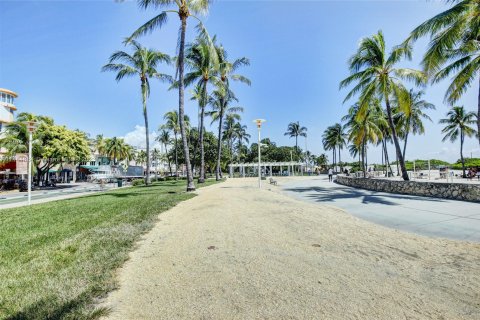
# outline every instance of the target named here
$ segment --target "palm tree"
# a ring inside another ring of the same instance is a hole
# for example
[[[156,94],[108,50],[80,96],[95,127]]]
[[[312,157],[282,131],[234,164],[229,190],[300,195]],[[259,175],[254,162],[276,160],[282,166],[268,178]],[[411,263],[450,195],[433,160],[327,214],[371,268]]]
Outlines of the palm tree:
[[[232,117],[237,120],[240,120],[239,112],[243,112],[243,108],[230,106],[231,102],[238,101],[233,92],[224,93],[227,87],[222,85],[215,90],[210,97],[209,102],[213,110],[205,113],[212,118],[212,123],[219,121],[218,131],[217,152],[216,181],[220,180],[222,174],[221,169],[221,160],[223,129],[223,120],[225,116]]]
[[[241,162],[242,151],[243,145],[243,141],[244,141],[249,144],[249,139],[251,135],[247,133],[247,126],[245,125],[241,125],[240,123],[236,123],[233,129],[233,133],[234,137],[237,141],[237,148],[238,152],[237,157],[238,155],[238,161]]]
[[[98,134],[94,140],[93,143],[94,144],[94,148],[98,153],[100,156],[104,155],[105,149],[105,139],[103,135],[104,134]]]
[[[376,144],[383,137],[381,127],[382,125],[386,125],[382,110],[380,106],[380,102],[376,99],[373,99],[367,106],[366,112],[361,118],[358,113],[365,112],[360,106],[360,104],[356,104],[349,108],[348,115],[342,119],[348,122],[344,125],[348,128],[349,140],[357,147],[349,150],[351,154],[358,150],[360,153],[363,173],[365,178],[366,174],[367,165],[367,144],[370,142]]]
[[[139,77],[141,84],[141,89],[143,109],[143,113],[145,125],[146,153],[150,154],[148,117],[147,112],[147,100],[150,94],[150,84],[149,79],[154,78],[163,81],[171,81],[171,77],[167,75],[158,72],[156,69],[160,63],[170,63],[170,57],[163,53],[145,48],[135,41],[131,41],[131,46],[134,51],[133,56],[123,51],[118,51],[110,56],[109,63],[102,68],[102,71],[112,71],[117,72],[116,78],[117,82],[126,77],[134,76]],[[147,186],[150,182],[150,158],[147,156],[146,166],[147,170],[145,180]]]
[[[450,1],[454,3],[452,7],[445,11],[429,19],[413,30],[406,42],[412,42],[428,34],[430,35],[430,40],[429,47],[423,58],[422,64],[426,72],[431,76],[432,82],[436,83],[444,79],[453,77],[445,95],[445,100],[451,105],[458,101],[471,85],[478,77],[480,73],[480,46],[478,45],[480,20],[480,7],[477,0],[467,0],[459,1]],[[480,132],[480,86],[477,104],[477,131]],[[478,138],[480,144],[480,135]]]
[[[218,67],[218,59],[216,50],[210,50],[211,44],[203,37],[198,37],[195,42],[187,47],[186,52],[186,62],[191,71],[185,75],[185,85],[187,86],[194,82],[196,83],[193,99],[198,101],[199,109],[199,136],[200,158],[200,169],[198,183],[204,183],[205,179],[205,166],[204,139],[204,124],[205,108],[208,102],[208,84],[211,80],[218,82],[218,79],[214,76]],[[212,41],[213,45],[215,41],[215,36]]]
[[[325,151],[332,151],[332,162],[333,168],[336,168],[336,146],[334,136],[332,131],[331,128],[327,128],[322,135],[322,141],[323,147]]]
[[[113,160],[114,165],[116,165],[118,161],[125,160],[123,159],[129,160],[131,157],[131,151],[130,146],[127,145],[122,138],[112,137],[114,138],[109,138],[105,139],[105,154]]]
[[[415,92],[412,88],[409,92],[408,100],[402,111],[398,110],[399,112],[394,115],[394,119],[397,125],[396,128],[404,141],[403,150],[403,158],[405,159],[408,138],[410,133],[415,134],[424,134],[425,130],[422,119],[432,121],[430,117],[423,111],[428,110],[435,110],[435,106],[422,98],[424,91]],[[394,103],[398,105],[398,101]]]
[[[149,33],[158,28],[161,28],[167,20],[167,14],[172,13],[177,14],[181,23],[178,42],[177,73],[178,77],[179,101],[179,122],[187,171],[187,191],[195,191],[195,186],[193,180],[186,129],[184,121],[184,94],[185,86],[184,77],[185,43],[187,24],[187,18],[192,17],[199,21],[198,27],[202,35],[207,39],[209,39],[207,32],[200,20],[195,14],[207,14],[210,0],[199,1],[193,0],[138,0],[139,6],[144,9],[152,7],[156,9],[164,7],[174,6],[177,10],[165,10],[144,24],[133,33],[127,41],[131,41],[140,36]],[[213,44],[211,50],[214,51]]]
[[[340,168],[340,171],[342,171],[341,158],[341,151],[346,144],[347,139],[348,135],[345,132],[345,127],[340,124],[341,123],[336,123],[335,125],[331,126],[329,132],[330,130],[329,135],[332,135],[328,138],[332,139],[332,143],[334,144],[336,149],[338,149],[338,160]]]
[[[169,168],[170,174],[171,176],[172,174],[171,162],[168,154],[168,145],[170,144],[171,140],[170,135],[168,130],[162,129],[160,132],[159,136],[156,138],[158,142],[162,143],[165,149],[165,153]]]
[[[350,76],[340,82],[340,88],[344,88],[355,82],[355,85],[345,98],[345,102],[359,93],[359,105],[360,107],[359,118],[363,118],[367,112],[368,106],[374,97],[379,97],[384,101],[389,124],[396,151],[398,156],[402,172],[402,176],[404,180],[409,180],[393,118],[393,113],[390,98],[395,97],[400,104],[399,107],[403,110],[405,103],[408,99],[408,92],[400,80],[400,79],[413,81],[418,85],[425,83],[426,77],[424,73],[415,69],[399,68],[394,67],[404,58],[411,59],[411,46],[406,44],[394,48],[388,56],[386,53],[385,46],[384,34],[380,31],[371,37],[363,38],[356,53],[349,59]]]
[[[288,125],[287,130],[284,134],[285,136],[294,137],[295,137],[295,149],[298,155],[299,150],[298,145],[298,138],[299,136],[303,137],[307,137],[307,128],[302,126],[300,126],[299,121],[295,122],[292,122]]]
[[[171,131],[174,135],[175,162],[176,173],[175,175],[177,178],[178,172],[178,152],[177,141],[178,143],[177,135],[181,132],[181,128],[179,114],[176,110],[172,110],[164,114],[164,119],[167,122],[159,128],[162,129],[166,129]],[[183,121],[184,125],[187,129],[190,125],[190,121],[188,116],[184,114]],[[184,161],[187,161],[186,157]]]
[[[233,159],[233,148],[235,136],[235,126],[240,123],[238,121],[241,119],[239,114],[234,113],[230,113],[225,116],[225,121],[223,127],[223,132],[222,139],[227,142],[227,144],[228,150],[230,154],[230,158]]]
[[[154,166],[155,172],[155,179],[159,178],[158,177],[158,162],[161,158],[162,160],[162,154],[160,150],[156,148],[155,147],[152,151],[151,156],[152,159],[155,163],[155,168]]]
[[[442,129],[442,133],[445,135],[441,141],[446,141],[448,138],[452,142],[456,141],[459,136],[460,138],[460,153],[462,165],[463,177],[466,177],[465,170],[465,163],[463,155],[463,146],[465,137],[471,137],[475,135],[478,131],[469,126],[475,123],[476,114],[473,112],[466,112],[464,107],[454,106],[447,114],[447,118],[441,119],[438,123],[447,125]]]
[[[242,66],[248,66],[250,63],[248,59],[244,57],[232,61],[228,61],[228,55],[226,50],[221,46],[215,46],[216,53],[218,58],[218,67],[216,73],[220,81],[216,84],[217,88],[213,95],[213,101],[212,106],[216,112],[216,116],[219,122],[218,132],[217,155],[216,180],[218,181],[221,176],[221,149],[222,145],[221,141],[223,124],[223,119],[228,109],[233,110],[229,105],[232,101],[238,101],[230,87],[230,81],[238,81],[250,85],[251,83],[247,77],[234,73]],[[241,110],[237,108],[236,112]]]

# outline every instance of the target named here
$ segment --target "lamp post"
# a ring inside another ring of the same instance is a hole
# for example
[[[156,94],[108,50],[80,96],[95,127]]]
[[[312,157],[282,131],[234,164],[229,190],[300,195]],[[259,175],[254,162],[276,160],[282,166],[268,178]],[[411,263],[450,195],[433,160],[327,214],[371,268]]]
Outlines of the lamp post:
[[[267,120],[261,119],[257,119],[253,121],[253,122],[257,124],[258,134],[258,185],[260,189],[261,187],[261,141],[261,124]]]
[[[32,173],[32,147],[33,133],[37,127],[37,123],[34,121],[27,121],[26,123],[28,133],[29,131],[28,159],[28,179],[27,183],[28,187],[28,205],[31,205],[31,193]]]

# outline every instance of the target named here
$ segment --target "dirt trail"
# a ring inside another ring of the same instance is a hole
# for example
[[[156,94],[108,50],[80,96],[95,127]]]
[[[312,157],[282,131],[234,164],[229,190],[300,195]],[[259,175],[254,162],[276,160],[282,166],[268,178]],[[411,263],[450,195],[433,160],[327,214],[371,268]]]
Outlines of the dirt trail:
[[[120,289],[109,295],[104,305],[112,309],[109,319],[376,319],[480,319],[480,245],[421,237],[385,228],[353,217],[339,209],[302,202],[288,197],[268,185],[262,190],[256,189],[256,179],[234,179],[224,183],[201,189],[198,196],[162,214],[156,226],[139,244],[139,248],[131,254],[131,258],[119,272]]]

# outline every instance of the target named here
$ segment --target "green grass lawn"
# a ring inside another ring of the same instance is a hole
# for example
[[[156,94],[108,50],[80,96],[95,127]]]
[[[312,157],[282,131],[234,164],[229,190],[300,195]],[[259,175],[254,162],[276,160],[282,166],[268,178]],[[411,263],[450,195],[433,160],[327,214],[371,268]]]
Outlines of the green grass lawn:
[[[185,181],[167,181],[157,183],[149,187],[142,186],[122,189],[83,197],[0,211],[0,319],[83,319],[96,318],[106,312],[102,309],[95,309],[95,302],[116,287],[115,270],[125,262],[140,236],[152,228],[160,213],[193,196],[184,192]],[[206,185],[215,183],[209,180]]]

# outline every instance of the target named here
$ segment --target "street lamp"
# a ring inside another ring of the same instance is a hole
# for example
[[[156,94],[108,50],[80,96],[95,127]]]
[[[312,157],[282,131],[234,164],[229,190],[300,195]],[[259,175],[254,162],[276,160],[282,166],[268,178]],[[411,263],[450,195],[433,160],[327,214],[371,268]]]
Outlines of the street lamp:
[[[260,132],[261,132],[261,124],[267,120],[261,119],[257,119],[252,122],[256,123],[258,130],[258,185],[260,189],[261,187],[261,141],[261,136]]]
[[[28,188],[28,205],[31,205],[31,193],[32,173],[32,139],[33,133],[36,129],[38,124],[34,121],[27,121],[26,124],[27,130],[29,133],[29,142],[28,151],[29,149],[28,158],[28,182],[27,180]]]

